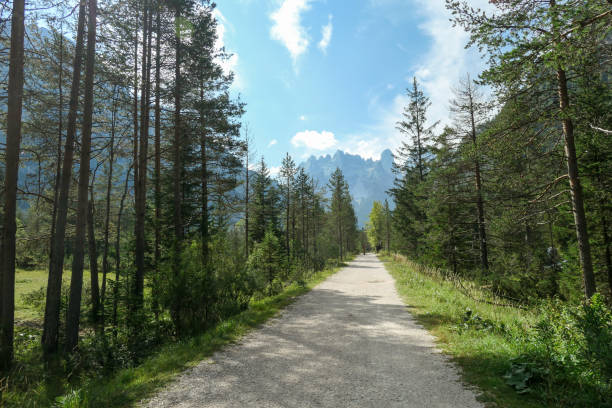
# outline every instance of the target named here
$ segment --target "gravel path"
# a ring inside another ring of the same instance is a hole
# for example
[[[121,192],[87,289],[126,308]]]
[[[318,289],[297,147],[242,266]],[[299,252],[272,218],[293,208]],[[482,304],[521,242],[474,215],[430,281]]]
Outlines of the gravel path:
[[[180,376],[177,381],[143,405],[147,407],[333,407],[429,407],[484,407],[475,398],[475,392],[461,385],[457,371],[447,359],[435,349],[433,336],[416,324],[397,294],[393,279],[374,255],[362,256],[285,309],[281,315],[243,338],[240,343],[227,347]]]

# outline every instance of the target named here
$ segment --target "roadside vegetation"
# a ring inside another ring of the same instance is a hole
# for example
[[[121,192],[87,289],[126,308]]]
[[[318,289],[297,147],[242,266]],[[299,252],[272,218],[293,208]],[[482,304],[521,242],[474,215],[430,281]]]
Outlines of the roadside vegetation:
[[[93,360],[102,352],[102,345],[95,342],[84,345],[84,352],[93,353],[93,355],[80,362],[81,367],[73,367],[72,375],[66,376],[65,366],[55,366],[51,372],[44,364],[37,349],[35,336],[23,328],[18,330],[18,337],[23,337],[18,343],[21,358],[28,358],[27,365],[22,366],[22,372],[17,372],[15,377],[7,379],[26,386],[26,388],[5,383],[4,406],[35,407],[45,406],[64,407],[129,407],[148,397],[183,371],[197,364],[222,347],[237,340],[251,330],[277,314],[280,310],[343,267],[345,263],[332,262],[319,272],[309,272],[303,276],[299,282],[288,283],[278,294],[251,300],[246,310],[225,319],[201,333],[154,346],[140,362],[126,367],[109,368],[95,365]]]
[[[396,281],[396,287],[414,317],[437,338],[439,347],[460,366],[464,380],[482,391],[481,399],[500,407],[519,408],[548,406],[553,407],[610,407],[612,403],[612,316],[600,295],[595,296],[590,303],[571,305],[552,300],[529,305],[509,304],[507,300],[496,296],[474,280],[466,280],[437,268],[429,267],[410,261],[403,256],[386,254],[380,257]]]

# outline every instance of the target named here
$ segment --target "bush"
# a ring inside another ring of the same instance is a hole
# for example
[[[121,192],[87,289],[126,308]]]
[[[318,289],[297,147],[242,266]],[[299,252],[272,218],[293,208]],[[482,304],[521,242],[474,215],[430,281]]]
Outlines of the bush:
[[[546,400],[558,406],[607,407],[612,406],[612,314],[600,295],[595,295],[590,301],[577,306],[571,306],[555,301],[541,306],[541,318],[522,340],[526,351],[520,358],[515,361],[506,376],[507,382],[519,392],[537,391],[542,393]],[[566,391],[562,395],[552,390],[562,388]]]
[[[282,290],[284,280],[282,274],[286,268],[283,251],[281,247],[278,239],[272,230],[268,230],[264,238],[260,243],[256,243],[250,256],[247,263],[247,269],[252,279],[255,283],[257,290],[261,296],[269,296],[278,293]]]
[[[229,246],[228,240],[218,237],[211,242],[209,249],[210,258],[207,264],[203,263],[201,242],[195,241],[185,247],[180,256],[181,264],[177,275],[173,270],[171,261],[164,263],[153,285],[159,293],[159,302],[162,308],[169,311],[177,334],[181,336],[200,332],[218,321],[244,310],[248,305],[256,286],[252,278],[245,269],[244,260],[236,256]]]

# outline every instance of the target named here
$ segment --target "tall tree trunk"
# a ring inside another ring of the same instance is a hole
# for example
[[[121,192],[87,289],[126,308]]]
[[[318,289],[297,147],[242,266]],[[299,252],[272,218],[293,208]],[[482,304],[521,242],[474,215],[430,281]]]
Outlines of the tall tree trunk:
[[[343,260],[343,237],[342,218],[342,211],[341,209],[338,222],[339,236],[340,256],[340,262],[344,261]]]
[[[130,174],[132,167],[130,167],[127,172],[124,184],[124,190],[120,202],[117,220],[117,230],[115,242],[115,284],[113,288],[113,314],[112,318],[113,336],[116,342],[118,331],[118,307],[119,291],[120,279],[121,257],[120,251],[121,229],[122,216],[124,208],[124,204],[128,193]]]
[[[286,214],[286,226],[285,237],[286,249],[287,259],[290,259],[290,246],[289,241],[290,243],[289,237],[290,229],[289,220],[290,222],[291,193],[290,178],[287,174],[287,191]]]
[[[181,161],[182,151],[181,97],[181,41],[180,24],[181,16],[180,7],[178,4],[175,13],[175,21],[177,29],[175,31],[175,80],[174,101],[175,105],[174,118],[174,159],[173,174],[174,224],[175,243],[173,269],[175,275],[179,274],[181,245],[183,237],[182,204],[182,182],[181,177],[182,165]]]
[[[208,246],[209,240],[209,236],[208,191],[208,169],[207,144],[205,120],[205,116],[204,112],[200,112],[201,130],[201,147],[200,151],[201,157],[201,229],[202,251],[202,258],[204,267],[207,268],[209,257],[209,251]],[[202,83],[200,87],[200,103],[204,105],[204,84]]]
[[[596,285],[594,276],[588,231],[583,199],[583,194],[578,171],[578,164],[574,139],[574,134],[573,123],[569,115],[570,106],[566,74],[563,69],[558,68],[557,73],[558,89],[560,108],[563,116],[562,123],[565,145],[564,147],[568,171],[571,199],[578,245],[580,262],[582,268],[584,289],[586,298],[590,298],[596,293]]]
[[[93,96],[96,38],[97,0],[88,0],[87,52],[86,64],[83,121],[80,158],[76,228],[70,291],[66,325],[66,346],[68,351],[72,351],[77,346],[80,321],[80,314],[83,278],[83,266],[84,246],[88,204],[88,195],[90,164],[93,107]]]
[[[6,152],[5,166],[4,215],[0,256],[0,369],[6,369],[11,365],[13,357],[14,318],[16,227],[16,198],[21,137],[21,129],[24,71],[24,0],[14,0],[11,24],[11,44],[9,66],[7,109]]]
[[[58,86],[59,101],[58,104],[58,137],[56,170],[54,186],[54,192],[52,216],[51,221],[50,244],[50,259],[52,258],[52,254],[55,238],[55,232],[57,213],[60,180],[61,176],[61,169],[63,129],[63,71],[64,67],[63,38],[63,20],[60,24],[60,50],[59,63]]]
[[[161,70],[161,5],[159,0],[156,3],[157,8],[156,19],[156,47],[155,70],[155,94],[154,145],[154,159],[155,163],[154,174],[154,203],[155,207],[154,216],[154,266],[157,279],[159,273],[159,269],[161,254],[161,235],[160,231],[161,215],[161,103],[160,105]],[[152,308],[157,320],[159,314],[158,295],[157,285],[153,284]]]
[[[172,271],[174,276],[178,276],[180,272],[183,235],[182,204],[183,200],[182,177],[182,134],[181,111],[181,85],[182,81],[181,76],[181,12],[180,5],[176,3],[175,16],[175,61],[174,118],[174,128],[173,153],[174,157],[173,170],[173,189],[174,209],[173,213],[174,233]],[[175,301],[171,308],[171,317],[179,334],[181,330],[181,310],[179,302]]]
[[[91,185],[89,205],[88,206],[87,228],[88,242],[88,251],[90,263],[90,276],[91,292],[92,308],[91,312],[93,323],[99,323],[100,311],[100,295],[98,275],[97,249],[95,235],[95,228],[94,224],[95,220],[94,195],[93,189],[94,185],[93,180]]]
[[[74,148],[81,76],[81,70],[83,55],[83,45],[85,26],[85,0],[80,0],[79,11],[73,68],[65,146],[60,183],[55,232],[55,237],[51,254],[48,279],[42,341],[43,349],[46,355],[57,352],[59,334],[61,290],[65,250],[65,238],[69,196],[73,162]]]
[[[468,82],[469,90],[469,101],[471,133],[472,144],[475,150],[474,167],[475,180],[477,199],[477,217],[479,241],[481,268],[482,267],[483,271],[488,271],[489,267],[485,220],[484,205],[482,190],[482,184],[480,164],[477,142],[477,133],[475,121],[475,110],[473,102],[472,88],[472,84]]]
[[[249,148],[250,142],[249,144],[248,132],[246,135],[246,155],[245,186],[245,255],[247,259],[249,255],[249,155],[250,153]]]
[[[601,224],[604,248],[604,255],[607,274],[610,293],[611,298],[612,296],[612,257],[610,245],[610,238],[608,232],[608,220],[604,214],[601,218]]]
[[[386,234],[387,252],[391,253],[390,252],[390,212],[388,202],[386,198],[385,201],[385,224]]]
[[[138,171],[138,177],[135,189],[136,218],[135,223],[135,262],[136,270],[132,296],[135,309],[141,309],[143,304],[144,278],[145,226],[146,204],[146,191],[147,169],[149,126],[149,114],[150,80],[151,32],[150,28],[151,18],[150,4],[145,0],[143,18],[142,59],[141,68],[142,72],[141,105],[140,110],[141,114]]]
[[[133,75],[134,79],[133,88],[132,115],[133,137],[132,158],[133,173],[133,181],[135,187],[138,184],[139,176],[138,166],[139,154],[139,134],[138,111],[139,94],[138,63],[138,57],[139,41],[138,29],[140,21],[139,18],[139,14],[140,10],[137,4],[134,19],[134,43],[133,45],[134,49],[133,60],[134,58]]]
[[[117,91],[117,85],[113,89],[113,103],[111,115],[111,132],[109,146],[109,167],[107,177],[104,229],[104,235],[102,267],[101,311],[102,325],[104,325],[105,315],[106,284],[109,271],[108,255],[110,246],[109,242],[110,236],[110,218],[111,196],[114,166],[115,146],[116,122],[118,97],[116,93]]]

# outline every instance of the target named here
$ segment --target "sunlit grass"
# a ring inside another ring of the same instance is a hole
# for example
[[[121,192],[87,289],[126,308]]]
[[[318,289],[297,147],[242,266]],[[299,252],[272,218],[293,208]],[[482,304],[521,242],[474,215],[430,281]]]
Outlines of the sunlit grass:
[[[15,279],[15,317],[17,324],[42,324],[43,311],[24,301],[23,295],[29,294],[42,288],[47,286],[48,274],[48,270],[44,269],[35,269],[31,270],[17,269]],[[85,269],[83,273],[84,290],[89,284],[91,277],[89,270]],[[68,287],[72,272],[68,269],[63,272],[63,281]],[[107,274],[107,280],[113,280],[115,274]],[[100,285],[102,280],[102,275],[100,272],[99,277]]]
[[[521,343],[515,340],[537,317],[530,311],[512,307],[498,306],[482,302],[505,303],[501,299],[496,299],[472,283],[464,282],[461,290],[451,281],[444,279],[440,271],[422,266],[401,257],[380,256],[394,278],[399,293],[416,319],[437,338],[439,348],[449,355],[461,368],[463,379],[468,383],[476,386],[482,393],[478,399],[498,407],[520,408],[541,407],[541,402],[531,395],[520,395],[505,383],[503,376],[509,368],[512,360],[521,354]],[[504,327],[504,330],[462,329],[461,324],[468,308],[483,319],[487,319],[493,323],[495,327]]]

